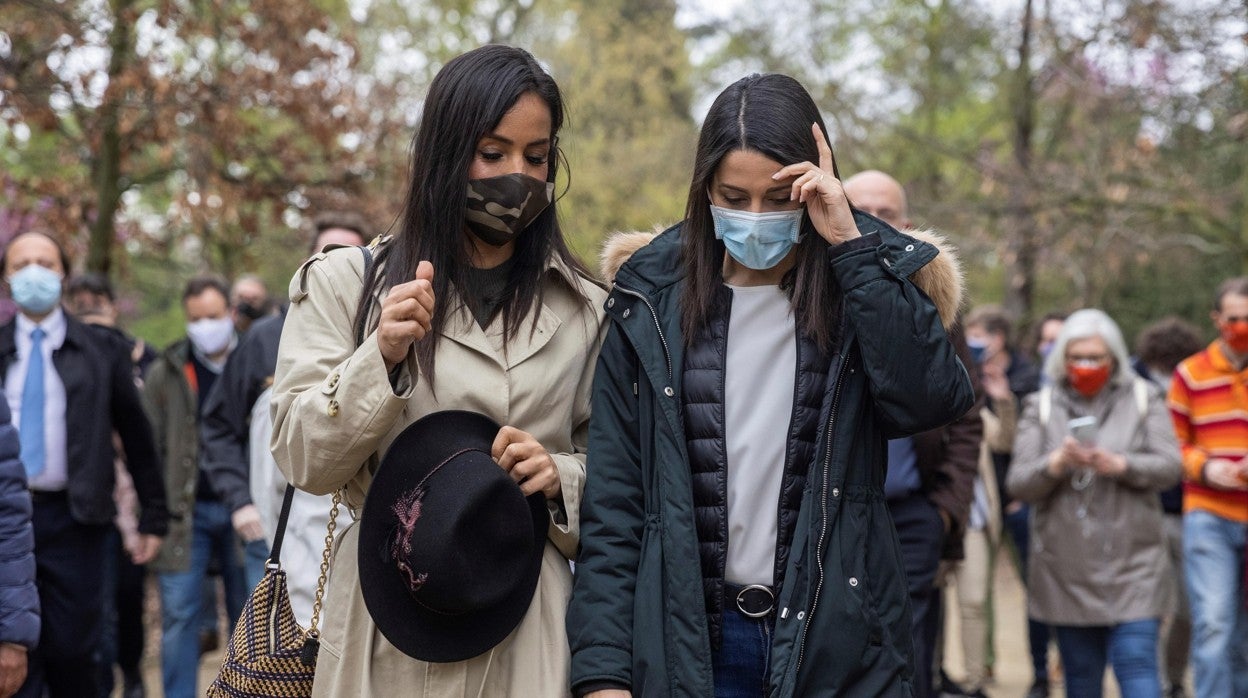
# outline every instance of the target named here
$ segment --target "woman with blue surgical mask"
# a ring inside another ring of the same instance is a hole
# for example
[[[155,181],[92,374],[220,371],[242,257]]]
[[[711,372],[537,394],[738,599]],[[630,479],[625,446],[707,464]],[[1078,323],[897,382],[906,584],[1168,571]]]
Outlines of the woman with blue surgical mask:
[[[580,551],[568,621],[574,694],[599,698],[635,695],[706,696],[909,695],[912,672],[908,599],[896,535],[882,494],[887,440],[940,426],[964,414],[974,401],[970,382],[944,331],[958,308],[961,289],[956,260],[931,234],[904,235],[880,220],[854,210],[844,194],[819,110],[804,88],[786,75],[753,75],[733,84],[717,97],[702,127],[684,221],[654,238],[630,233],[607,243],[603,274],[614,284],[605,306],[612,323],[595,373]]]

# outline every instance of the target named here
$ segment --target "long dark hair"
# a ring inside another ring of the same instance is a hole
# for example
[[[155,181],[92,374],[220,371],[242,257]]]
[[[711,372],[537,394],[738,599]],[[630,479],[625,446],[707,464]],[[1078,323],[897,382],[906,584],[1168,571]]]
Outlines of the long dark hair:
[[[682,235],[682,261],[686,271],[686,287],[681,300],[681,324],[686,343],[692,342],[712,318],[723,284],[722,267],[726,246],[715,238],[708,193],[720,162],[736,149],[757,151],[783,166],[804,161],[818,163],[818,151],[810,127],[816,122],[827,138],[827,129],[815,103],[806,90],[793,78],[779,74],[752,75],[737,81],[724,90],[713,103],[700,132]],[[796,264],[782,282],[794,308],[797,328],[826,352],[831,349],[837,330],[838,296],[827,258],[828,244],[814,228],[808,216],[802,216],[803,239],[797,246]]]
[[[451,288],[467,289],[469,260],[466,250],[464,215],[469,167],[480,138],[493,130],[521,96],[533,92],[550,108],[552,126],[548,181],[555,181],[557,160],[563,159],[555,141],[564,119],[563,100],[558,86],[527,51],[502,45],[486,45],[451,59],[436,75],[427,94],[421,120],[412,141],[410,185],[397,235],[377,255],[377,266],[385,271],[365,280],[356,315],[364,323],[377,291],[413,280],[418,263],[426,259],[434,265],[433,287],[436,299],[430,336],[416,344],[416,355],[423,380],[433,382],[435,349],[449,313],[463,310],[463,298],[452,296]],[[542,297],[542,274],[548,259],[552,254],[577,273],[589,275],[567,247],[558,223],[556,205],[552,203],[516,238],[512,266],[500,312],[504,322],[504,337],[514,338],[527,312],[534,311],[534,331]]]

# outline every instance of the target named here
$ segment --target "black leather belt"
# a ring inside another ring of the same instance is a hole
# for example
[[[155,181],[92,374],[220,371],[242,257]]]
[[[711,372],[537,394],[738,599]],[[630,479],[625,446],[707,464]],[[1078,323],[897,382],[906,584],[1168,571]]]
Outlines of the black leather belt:
[[[742,586],[730,584],[725,584],[725,602],[728,607],[734,607],[747,617],[760,618],[769,614],[775,609],[776,599],[774,591],[768,586],[755,584]]]
[[[32,503],[39,504],[46,503],[67,501],[68,497],[67,490],[30,490]]]

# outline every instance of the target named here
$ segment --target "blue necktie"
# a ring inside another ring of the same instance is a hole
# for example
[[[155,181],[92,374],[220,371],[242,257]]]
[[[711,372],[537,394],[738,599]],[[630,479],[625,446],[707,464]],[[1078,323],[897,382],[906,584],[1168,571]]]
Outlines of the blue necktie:
[[[31,349],[23,388],[20,412],[20,440],[21,458],[25,466],[28,477],[32,479],[42,473],[45,467],[46,456],[45,449],[45,427],[44,357],[41,344],[46,332],[37,327],[31,332]]]

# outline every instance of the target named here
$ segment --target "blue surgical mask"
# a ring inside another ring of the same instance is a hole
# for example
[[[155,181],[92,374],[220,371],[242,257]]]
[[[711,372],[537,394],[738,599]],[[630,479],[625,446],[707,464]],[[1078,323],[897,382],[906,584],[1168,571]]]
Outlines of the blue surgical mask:
[[[712,205],[711,209],[716,238],[723,241],[728,253],[734,260],[751,269],[758,270],[770,269],[780,262],[800,239],[800,229],[804,209],[763,213],[733,210]]]
[[[966,341],[973,361],[977,364],[982,364],[987,355],[988,343],[986,340],[971,338],[967,338]]]
[[[61,275],[45,267],[35,264],[29,264],[12,275],[8,280],[13,301],[24,311],[37,315],[45,314],[55,308],[62,295]]]

